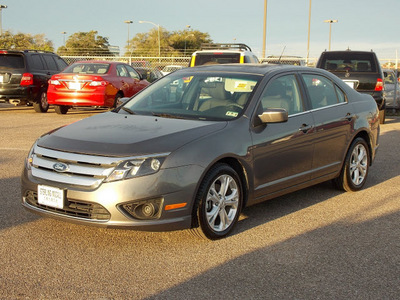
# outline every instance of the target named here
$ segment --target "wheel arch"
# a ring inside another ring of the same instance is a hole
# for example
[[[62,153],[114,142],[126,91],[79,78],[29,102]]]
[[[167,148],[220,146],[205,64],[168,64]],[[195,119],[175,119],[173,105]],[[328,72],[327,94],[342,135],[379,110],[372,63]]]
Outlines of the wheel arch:
[[[368,133],[364,130],[359,132],[352,138],[351,143],[350,142],[348,149],[349,149],[354,140],[358,138],[362,138],[366,143],[368,147],[369,153],[369,164],[371,167],[373,160],[373,151],[371,143],[371,139]]]

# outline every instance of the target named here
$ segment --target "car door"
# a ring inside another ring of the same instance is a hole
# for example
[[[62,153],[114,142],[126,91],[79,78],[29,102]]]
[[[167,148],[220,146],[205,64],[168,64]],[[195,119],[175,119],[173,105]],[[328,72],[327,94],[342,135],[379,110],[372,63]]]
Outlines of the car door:
[[[348,146],[355,117],[353,106],[347,102],[347,97],[343,90],[335,83],[330,79],[322,75],[309,73],[310,74],[302,74],[308,96],[310,103],[315,126],[315,147],[313,165],[312,179],[320,177],[327,176],[340,170]]]
[[[118,80],[117,87],[118,88],[123,92],[125,97],[129,97],[133,95],[134,93],[134,88],[135,82],[134,78],[131,77],[125,65],[119,64],[116,67]]]
[[[312,167],[313,151],[313,118],[311,112],[305,110],[304,97],[300,91],[298,77],[294,74],[287,74],[270,80],[259,99],[258,114],[267,109],[276,108],[285,108],[288,112],[288,121],[281,123],[268,123],[254,127],[251,133],[253,141],[253,146],[252,150],[254,175],[254,197],[261,199],[266,196],[305,182],[310,179],[310,172]]]
[[[133,78],[133,95],[140,91],[148,85],[148,83],[146,80],[142,80],[142,78],[137,71],[133,68],[129,66],[126,66],[127,69],[131,78]]]

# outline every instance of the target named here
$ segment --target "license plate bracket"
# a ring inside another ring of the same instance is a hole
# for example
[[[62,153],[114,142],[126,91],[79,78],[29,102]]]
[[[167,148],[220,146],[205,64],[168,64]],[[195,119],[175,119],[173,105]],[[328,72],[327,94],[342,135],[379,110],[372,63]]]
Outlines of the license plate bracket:
[[[53,187],[42,185],[38,185],[38,203],[42,205],[48,206],[54,208],[62,209],[64,208],[65,196],[65,190]]]

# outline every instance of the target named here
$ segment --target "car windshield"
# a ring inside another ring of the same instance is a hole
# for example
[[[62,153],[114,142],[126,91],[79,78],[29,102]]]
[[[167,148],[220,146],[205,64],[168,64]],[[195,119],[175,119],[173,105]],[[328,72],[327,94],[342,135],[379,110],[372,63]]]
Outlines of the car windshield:
[[[86,74],[106,74],[108,71],[110,65],[109,64],[99,63],[74,63],[65,69],[62,73]]]
[[[240,116],[249,100],[256,85],[261,80],[262,76],[258,75],[222,73],[188,72],[176,72],[164,77],[134,97],[123,106],[118,113],[152,115],[161,117],[206,120],[231,120]]]

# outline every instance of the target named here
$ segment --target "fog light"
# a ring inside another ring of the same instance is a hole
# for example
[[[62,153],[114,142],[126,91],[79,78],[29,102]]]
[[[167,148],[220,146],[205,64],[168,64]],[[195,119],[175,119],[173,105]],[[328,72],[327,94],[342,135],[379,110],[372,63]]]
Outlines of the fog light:
[[[157,219],[161,216],[163,201],[162,197],[161,198],[153,199],[137,201],[128,203],[121,205],[123,211],[130,215],[131,217],[142,220],[148,220]]]

